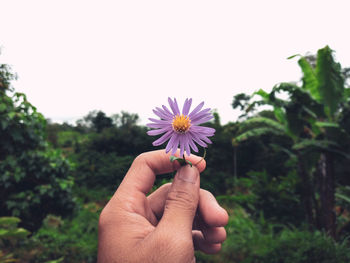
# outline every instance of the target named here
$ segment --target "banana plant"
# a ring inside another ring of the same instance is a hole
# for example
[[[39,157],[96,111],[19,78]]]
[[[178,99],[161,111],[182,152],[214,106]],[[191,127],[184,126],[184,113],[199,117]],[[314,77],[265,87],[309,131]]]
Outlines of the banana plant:
[[[344,126],[344,119],[350,118],[350,91],[346,87],[340,64],[334,61],[332,50],[327,46],[317,51],[316,64],[312,65],[305,56],[293,55],[289,59],[299,57],[298,63],[303,73],[301,86],[294,83],[282,83],[277,85],[269,92],[262,90],[255,92],[251,97],[252,99],[259,97],[243,107],[247,113],[262,105],[269,105],[273,107],[274,119],[262,117],[252,117],[241,123],[241,133],[234,139],[235,143],[265,134],[273,134],[288,137],[291,142],[291,149],[280,149],[298,160],[298,171],[303,187],[301,199],[305,209],[307,219],[310,225],[326,231],[332,237],[336,237],[336,220],[334,211],[336,179],[334,163],[337,158],[350,159],[349,149],[350,133],[348,128]]]

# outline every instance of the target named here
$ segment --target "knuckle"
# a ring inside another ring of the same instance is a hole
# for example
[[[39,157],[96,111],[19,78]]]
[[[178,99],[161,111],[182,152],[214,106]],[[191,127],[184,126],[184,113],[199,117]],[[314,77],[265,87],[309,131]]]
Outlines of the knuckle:
[[[195,195],[189,192],[182,190],[173,190],[168,193],[168,197],[165,204],[165,209],[169,209],[169,207],[175,207],[186,210],[195,211],[197,207],[197,204]]]
[[[142,164],[146,162],[146,153],[142,153],[140,154],[134,159],[133,163],[136,164]]]

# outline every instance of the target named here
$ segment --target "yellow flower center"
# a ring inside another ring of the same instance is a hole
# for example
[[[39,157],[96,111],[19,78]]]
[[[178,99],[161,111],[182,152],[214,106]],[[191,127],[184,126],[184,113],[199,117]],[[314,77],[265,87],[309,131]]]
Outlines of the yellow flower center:
[[[177,115],[173,118],[172,125],[174,131],[180,133],[186,133],[189,129],[191,125],[191,121],[188,116],[181,114],[182,115]]]

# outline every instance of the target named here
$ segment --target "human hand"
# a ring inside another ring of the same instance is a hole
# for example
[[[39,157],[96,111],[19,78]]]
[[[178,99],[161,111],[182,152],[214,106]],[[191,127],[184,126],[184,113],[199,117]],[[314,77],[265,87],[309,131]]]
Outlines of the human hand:
[[[112,198],[107,204],[101,213],[99,223],[98,263],[111,262],[195,262],[194,250],[199,249],[205,253],[212,254],[220,251],[222,242],[226,239],[226,232],[224,228],[228,220],[227,212],[217,204],[215,197],[211,193],[200,188],[200,182],[199,173],[205,169],[205,161],[195,155],[191,155],[188,160],[197,165],[190,167],[189,165],[180,167],[178,163],[169,161],[169,157],[164,150],[142,153],[134,161],[127,174]],[[164,185],[148,196],[145,195],[152,189],[156,175],[176,171],[177,173],[172,183]]]

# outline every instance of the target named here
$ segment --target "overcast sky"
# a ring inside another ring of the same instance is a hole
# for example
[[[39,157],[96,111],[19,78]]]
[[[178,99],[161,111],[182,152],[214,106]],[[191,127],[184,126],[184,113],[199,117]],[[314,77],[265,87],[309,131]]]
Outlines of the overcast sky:
[[[350,21],[350,1],[295,0],[291,1],[276,0],[234,1],[194,1],[140,0],[110,1],[66,0],[52,1],[48,0],[36,1],[0,0],[0,45],[2,49],[0,63],[10,64],[19,77],[14,86],[16,90],[26,93],[29,99],[45,117],[57,121],[72,121],[87,114],[90,110],[101,110],[109,114],[117,113],[122,110],[139,114],[144,124],[148,117],[153,117],[152,108],[167,103],[167,96],[178,98],[180,104],[188,97],[192,97],[195,105],[204,100],[207,106],[218,110],[223,123],[236,120],[238,113],[231,108],[232,97],[238,93],[251,93],[261,88],[268,90],[281,81],[296,81],[302,76],[296,60],[287,60],[288,55],[313,53],[328,44],[335,52],[336,59],[344,66],[350,66],[350,39],[349,35]]]

